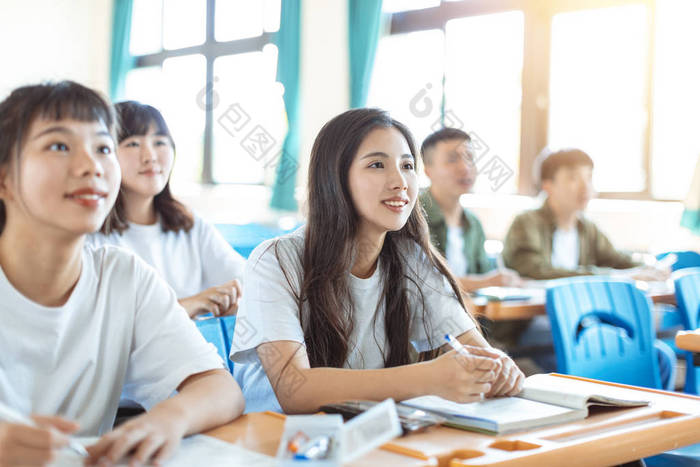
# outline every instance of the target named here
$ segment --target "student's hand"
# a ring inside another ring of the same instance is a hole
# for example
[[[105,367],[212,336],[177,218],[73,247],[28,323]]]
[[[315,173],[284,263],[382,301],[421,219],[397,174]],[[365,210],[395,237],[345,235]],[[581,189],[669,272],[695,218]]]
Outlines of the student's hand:
[[[224,284],[207,289],[196,295],[178,300],[185,309],[190,317],[193,318],[200,314],[211,313],[216,317],[234,314],[237,312],[242,289],[239,281],[235,279]]]
[[[521,287],[525,284],[516,271],[509,269],[498,269],[486,274],[484,278],[488,286],[515,287]]]
[[[501,364],[498,357],[472,354],[468,359],[453,350],[451,350],[425,364],[430,367],[427,381],[430,386],[428,392],[456,402],[464,403],[479,400],[481,394],[487,394],[491,391],[499,373]],[[464,346],[468,351],[472,346]]]
[[[68,435],[74,432],[79,428],[77,424],[59,417],[32,416],[38,427],[31,427],[24,425],[5,423],[0,422],[0,467],[35,465],[48,465],[54,460],[61,449],[67,446],[69,440]]]
[[[182,418],[175,413],[155,408],[152,411],[132,419],[100,438],[97,443],[87,448],[90,455],[86,462],[89,466],[106,461],[110,464],[114,464],[123,459],[130,457],[129,466],[134,467],[146,464],[160,465],[171,456],[179,446],[181,439],[185,435],[187,428]]]
[[[490,391],[486,395],[487,397],[508,396],[515,396],[521,392],[525,377],[522,372],[508,355],[501,351],[493,348],[487,348],[475,346],[466,346],[470,353],[477,355],[487,356],[498,359],[501,364],[500,370],[494,383]]]
[[[650,282],[663,281],[668,280],[671,274],[671,268],[659,268],[652,266],[644,266],[639,268],[638,268],[631,274],[631,278],[635,280]]]

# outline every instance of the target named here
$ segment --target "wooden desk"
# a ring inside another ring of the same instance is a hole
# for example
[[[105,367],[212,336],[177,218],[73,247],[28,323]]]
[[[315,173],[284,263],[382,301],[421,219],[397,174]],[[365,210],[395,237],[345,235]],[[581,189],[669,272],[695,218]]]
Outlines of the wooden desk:
[[[597,412],[582,421],[502,436],[493,436],[444,427],[433,428],[426,432],[396,439],[351,464],[355,466],[385,465],[398,466],[414,466],[437,465],[444,467],[492,466],[505,467],[511,466],[534,467],[566,463],[567,467],[620,464],[646,457],[679,447],[700,442],[700,398],[689,395],[611,384],[624,390],[631,399],[647,399],[652,401],[651,406]],[[283,416],[269,413],[256,413],[246,415],[230,424],[211,431],[205,434],[269,455],[275,455],[283,429]],[[593,381],[584,378],[556,375],[560,377]],[[610,383],[597,382],[604,388]]]
[[[285,416],[277,413],[269,412],[246,414],[229,424],[210,431],[204,434],[238,445],[243,448],[274,457],[277,453],[278,445],[283,433]],[[428,456],[418,455],[406,455],[382,449],[377,449],[347,465],[355,467],[383,466],[416,467],[437,466],[437,460]]]
[[[502,320],[530,319],[538,315],[542,315],[546,314],[545,304],[544,300],[512,301],[488,301],[482,297],[476,297],[471,300],[472,303],[470,309],[475,315],[485,317],[495,321]],[[674,305],[676,304],[674,292],[664,292],[662,293],[653,293],[649,295],[653,303],[660,303]]]
[[[675,343],[678,348],[686,350],[693,352],[700,353],[700,329],[692,331],[678,331],[675,338]]]

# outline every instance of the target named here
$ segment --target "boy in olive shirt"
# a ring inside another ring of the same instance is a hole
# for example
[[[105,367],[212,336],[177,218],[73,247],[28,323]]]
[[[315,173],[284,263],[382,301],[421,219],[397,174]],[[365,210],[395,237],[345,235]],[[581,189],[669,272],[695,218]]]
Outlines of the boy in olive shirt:
[[[584,152],[576,148],[553,152],[542,161],[540,169],[540,184],[547,197],[542,206],[538,209],[520,214],[514,220],[506,236],[503,254],[505,264],[525,277],[541,280],[570,276],[613,273],[643,280],[666,280],[670,271],[661,271],[652,267],[641,266],[627,255],[616,250],[608,239],[593,222],[583,217],[583,212],[594,193],[592,182],[593,160]]]
[[[465,291],[470,291],[489,286],[519,285],[520,279],[515,272],[508,270],[497,270],[492,267],[484,249],[485,235],[481,224],[475,215],[460,205],[459,200],[462,195],[469,192],[473,186],[477,174],[469,144],[471,139],[468,134],[461,130],[452,128],[444,128],[427,137],[420,147],[426,174],[431,180],[431,186],[419,197],[428,221],[432,242],[443,255]]]

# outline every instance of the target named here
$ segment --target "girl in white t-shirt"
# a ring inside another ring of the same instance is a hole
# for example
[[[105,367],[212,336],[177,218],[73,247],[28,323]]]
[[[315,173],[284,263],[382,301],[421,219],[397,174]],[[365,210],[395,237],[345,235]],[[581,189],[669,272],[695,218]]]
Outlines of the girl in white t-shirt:
[[[115,153],[115,114],[110,104],[97,93],[72,81],[16,88],[0,105],[0,305],[0,402],[24,414],[32,414],[37,427],[0,422],[0,465],[46,465],[67,445],[69,433],[102,437],[89,450],[91,464],[101,459],[114,463],[132,453],[134,463],[161,462],[172,454],[183,436],[212,428],[232,420],[242,412],[245,401],[214,348],[204,340],[178,303],[173,292],[151,267],[127,251],[115,247],[83,248],[85,235],[100,228],[116,197],[121,177]],[[150,411],[112,429],[122,388],[128,396]]]
[[[120,164],[122,176],[121,188],[112,212],[107,218],[99,233],[91,235],[88,240],[93,245],[113,244],[130,249],[158,271],[175,292],[180,303],[192,318],[202,313],[212,312],[216,317],[236,312],[240,295],[240,281],[246,262],[212,225],[195,216],[182,204],[173,198],[170,190],[169,179],[174,160],[175,144],[162,114],[154,107],[133,101],[128,101],[115,104],[119,122],[117,157]]]
[[[352,399],[379,400],[390,397],[399,400],[432,393],[456,401],[471,401],[483,394],[490,396],[518,393],[524,377],[511,359],[491,348],[479,332],[465,305],[455,279],[430,243],[427,224],[416,202],[418,183],[415,148],[408,129],[378,109],[354,109],[335,117],[322,128],[311,151],[308,184],[308,221],[305,227],[294,233],[261,244],[251,255],[247,263],[245,287],[231,350],[237,380],[241,383],[249,410],[283,410],[290,413],[315,412],[321,405]],[[455,335],[473,354],[467,359],[444,346],[447,332]]]

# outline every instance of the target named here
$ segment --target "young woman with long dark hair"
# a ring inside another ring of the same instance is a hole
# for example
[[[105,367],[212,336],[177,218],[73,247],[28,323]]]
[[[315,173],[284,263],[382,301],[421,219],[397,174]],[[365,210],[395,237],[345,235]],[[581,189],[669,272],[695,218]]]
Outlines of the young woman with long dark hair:
[[[308,185],[308,223],[294,233],[263,243],[250,256],[246,271],[246,283],[231,351],[236,379],[242,384],[249,411],[280,409],[290,413],[314,412],[323,404],[352,399],[380,400],[389,397],[399,400],[432,393],[456,401],[468,401],[486,395],[516,394],[522,386],[523,376],[511,359],[488,346],[467,310],[456,280],[430,242],[428,228],[417,200],[416,150],[408,129],[379,109],[354,109],[335,117],[322,128],[311,151]],[[469,360],[446,349],[444,334],[453,333],[473,353]]]
[[[126,101],[114,104],[120,123],[117,152],[122,174],[121,188],[113,209],[99,232],[89,237],[88,241],[93,245],[113,244],[133,251],[157,270],[174,290],[180,303],[192,318],[200,314],[209,312],[216,316],[236,313],[241,289],[240,281],[246,261],[225,240],[215,227],[192,213],[187,207],[175,199],[171,193],[169,180],[175,157],[175,144],[169,129],[161,113],[154,107],[134,101]]]

